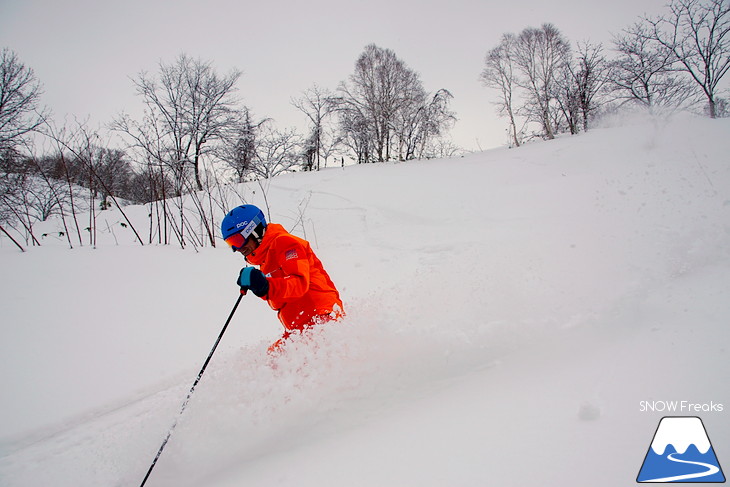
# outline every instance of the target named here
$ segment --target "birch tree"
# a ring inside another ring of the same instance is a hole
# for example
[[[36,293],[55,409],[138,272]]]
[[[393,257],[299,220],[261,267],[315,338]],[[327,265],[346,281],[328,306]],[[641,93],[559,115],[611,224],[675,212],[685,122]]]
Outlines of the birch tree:
[[[523,30],[517,38],[515,53],[515,63],[523,76],[519,78],[519,85],[524,89],[528,100],[526,106],[529,115],[542,126],[543,135],[547,139],[554,139],[556,131],[554,124],[555,116],[554,112],[553,101],[558,89],[558,75],[570,60],[570,46],[557,28],[551,24],[544,24],[540,29],[528,28]]]
[[[335,99],[344,141],[355,152],[358,162],[385,161],[396,159],[408,159],[416,156],[417,148],[426,146],[430,138],[440,136],[455,118],[448,108],[452,95],[446,90],[439,90],[432,96],[424,90],[419,74],[411,69],[390,50],[372,44],[367,46],[356,62],[355,69],[348,82],[341,83]]]
[[[511,146],[518,147],[522,144],[522,129],[518,127],[515,103],[515,92],[517,85],[515,60],[516,36],[508,33],[504,34],[499,45],[488,52],[485,58],[485,66],[480,76],[480,80],[486,87],[498,90],[500,95],[499,101],[495,102],[499,114],[508,117],[508,130]]]

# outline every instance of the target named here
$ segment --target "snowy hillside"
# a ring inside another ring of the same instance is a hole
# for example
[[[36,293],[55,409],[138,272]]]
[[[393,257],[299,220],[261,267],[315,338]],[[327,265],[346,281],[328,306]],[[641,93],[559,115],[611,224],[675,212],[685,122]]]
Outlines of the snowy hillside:
[[[730,467],[730,122],[680,117],[672,121],[626,121],[576,137],[471,155],[460,159],[359,166],[274,178],[268,196],[273,219],[291,229],[302,211],[306,220],[292,230],[310,241],[342,294],[349,317],[295,343],[273,368],[264,350],[282,331],[273,312],[255,296],[246,296],[150,479],[147,486],[533,486],[633,485],[661,416],[701,416],[721,466]],[[22,253],[5,240],[0,248],[2,323],[0,327],[0,366],[4,372],[0,405],[0,485],[5,487],[138,486],[238,296],[235,281],[243,261],[224,247],[196,250],[137,245],[109,211],[110,233],[98,248],[67,249],[62,240]],[[641,401],[698,405],[675,411],[645,410]],[[257,185],[245,189],[251,203],[264,205]],[[144,228],[145,208],[128,209]]]

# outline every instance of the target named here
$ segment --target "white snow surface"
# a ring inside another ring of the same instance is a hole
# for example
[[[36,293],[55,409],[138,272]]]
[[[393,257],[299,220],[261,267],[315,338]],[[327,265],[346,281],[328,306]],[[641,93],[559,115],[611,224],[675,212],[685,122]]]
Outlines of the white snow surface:
[[[730,464],[730,356],[730,121],[677,116],[670,119],[623,119],[583,135],[474,154],[458,159],[362,165],[275,178],[267,194],[272,219],[309,240],[342,293],[348,318],[292,342],[274,367],[264,351],[282,332],[273,310],[253,295],[245,296],[183,415],[180,407],[238,296],[235,280],[243,260],[222,245],[199,249],[137,244],[115,210],[99,214],[99,245],[70,248],[57,236],[58,222],[50,222],[42,245],[22,253],[7,240],[0,240],[0,367],[3,371],[0,407],[0,485],[5,487],[138,486],[174,420],[180,420],[147,486],[538,486],[632,486],[663,412],[641,412],[640,401],[679,400],[723,405],[723,411],[686,412],[702,418],[721,464]],[[146,207],[126,208],[146,240]],[[243,187],[248,202],[265,206],[259,185]]]

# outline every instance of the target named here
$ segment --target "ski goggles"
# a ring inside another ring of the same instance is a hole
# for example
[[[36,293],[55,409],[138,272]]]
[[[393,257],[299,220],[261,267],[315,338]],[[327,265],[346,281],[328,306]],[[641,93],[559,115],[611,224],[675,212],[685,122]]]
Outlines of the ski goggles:
[[[231,247],[234,252],[239,250],[244,247],[249,238],[244,237],[242,233],[237,233],[232,235],[225,239],[225,242]]]

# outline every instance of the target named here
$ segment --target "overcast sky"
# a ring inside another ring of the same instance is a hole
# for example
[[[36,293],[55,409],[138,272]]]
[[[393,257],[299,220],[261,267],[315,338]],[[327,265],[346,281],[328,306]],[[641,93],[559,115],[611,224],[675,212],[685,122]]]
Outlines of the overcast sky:
[[[497,96],[478,82],[485,53],[497,44],[502,34],[551,22],[572,42],[587,40],[609,46],[611,37],[646,14],[653,15],[665,11],[666,0],[366,0],[362,1],[310,0],[116,0],[0,0],[0,47],[13,49],[25,65],[33,69],[44,88],[43,103],[51,108],[59,126],[65,116],[91,120],[93,127],[106,123],[123,110],[134,115],[141,110],[141,100],[135,96],[131,79],[144,70],[155,73],[159,62],[171,63],[181,52],[211,62],[221,75],[236,67],[242,71],[238,95],[258,118],[273,117],[280,127],[306,128],[305,118],[289,102],[314,84],[333,90],[353,72],[356,59],[368,43],[391,49],[412,69],[420,73],[424,87],[429,93],[445,87],[454,95],[452,107],[460,121],[451,132],[455,143],[467,149],[485,149],[506,143],[505,122],[497,117],[491,102]]]

